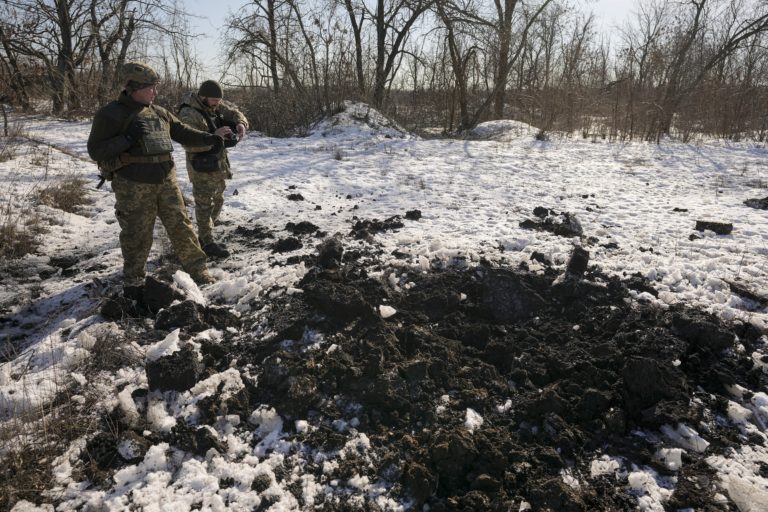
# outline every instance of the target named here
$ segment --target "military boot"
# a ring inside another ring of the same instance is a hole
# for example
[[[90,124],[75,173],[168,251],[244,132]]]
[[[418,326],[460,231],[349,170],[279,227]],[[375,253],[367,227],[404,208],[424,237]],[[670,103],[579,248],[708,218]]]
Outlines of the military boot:
[[[207,269],[203,269],[202,271],[190,273],[190,276],[196,284],[201,285],[214,283],[215,281],[213,277],[210,274]]]
[[[202,248],[206,255],[210,258],[225,258],[231,255],[230,254],[225,245],[214,242],[212,242],[203,246]]]

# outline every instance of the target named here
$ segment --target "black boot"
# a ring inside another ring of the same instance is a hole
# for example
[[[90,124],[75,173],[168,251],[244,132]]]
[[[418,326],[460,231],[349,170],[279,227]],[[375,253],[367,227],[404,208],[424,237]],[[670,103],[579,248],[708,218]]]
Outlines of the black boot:
[[[220,244],[213,242],[203,245],[202,249],[209,258],[224,258],[229,257],[230,253],[223,244]]]

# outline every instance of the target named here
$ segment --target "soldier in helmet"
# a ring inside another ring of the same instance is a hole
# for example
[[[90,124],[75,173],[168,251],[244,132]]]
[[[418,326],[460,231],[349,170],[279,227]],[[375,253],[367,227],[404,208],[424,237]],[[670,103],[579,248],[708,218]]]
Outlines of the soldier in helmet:
[[[224,200],[225,179],[232,177],[230,164],[226,149],[190,144],[184,144],[187,155],[187,172],[192,183],[199,240],[204,251],[210,257],[228,257],[229,252],[224,244],[215,242],[213,235],[213,226],[221,212]],[[232,104],[223,100],[223,90],[216,81],[208,80],[201,84],[197,93],[191,92],[184,96],[179,111],[179,116],[182,121],[195,128],[213,133],[220,129],[224,129],[225,148],[234,146],[244,136],[248,123],[244,115]]]
[[[222,135],[192,129],[167,110],[154,104],[159,76],[150,66],[138,62],[129,62],[122,67],[124,88],[116,100],[103,107],[95,114],[88,142],[89,156],[98,162],[103,179],[110,179],[116,199],[116,216],[120,226],[120,244],[123,257],[124,293],[128,298],[142,297],[146,262],[152,245],[155,220],[159,216],[184,270],[199,284],[205,284],[213,281],[207,269],[206,256],[200,246],[186,211],[178,184],[172,156],[172,140],[184,144],[223,147]]]

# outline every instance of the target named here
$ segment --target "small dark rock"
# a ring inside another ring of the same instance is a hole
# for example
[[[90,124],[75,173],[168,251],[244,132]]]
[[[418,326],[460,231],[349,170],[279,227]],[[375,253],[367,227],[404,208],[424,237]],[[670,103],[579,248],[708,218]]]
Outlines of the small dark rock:
[[[422,214],[420,210],[409,210],[411,211],[406,211],[405,217],[406,219],[415,221],[419,220],[422,216]]]
[[[334,236],[325,241],[318,246],[318,256],[317,263],[319,267],[327,269],[336,269],[340,267],[344,251],[344,247],[339,237]]]
[[[145,284],[143,294],[143,299],[144,303],[151,312],[156,313],[162,309],[168,307],[175,300],[184,298],[185,297],[170,284],[159,280],[152,276],[148,276],[145,280]]]
[[[719,235],[727,235],[731,233],[733,229],[733,225],[731,223],[727,223],[708,221],[698,221],[697,219],[695,229],[700,232],[707,230],[712,231]]]
[[[197,383],[202,373],[202,368],[197,359],[197,352],[189,345],[185,345],[181,350],[153,361],[148,361],[145,368],[150,391],[159,390],[187,391]]]
[[[272,245],[272,252],[276,252],[280,253],[289,252],[302,248],[303,246],[302,242],[298,238],[292,237],[287,237],[289,238],[280,239]]]
[[[757,209],[768,210],[768,197],[760,199],[748,199],[744,201],[744,204],[749,207]]]
[[[566,274],[576,277],[582,277],[587,270],[590,257],[590,252],[579,246],[575,246],[572,252],[566,268]]]
[[[318,227],[310,222],[306,221],[302,221],[297,224],[292,222],[287,223],[285,229],[295,235],[305,234],[309,234],[313,233],[319,229]]]
[[[208,326],[205,320],[205,307],[191,300],[186,300],[160,311],[157,315],[155,325],[156,329],[169,330],[177,328],[183,328],[188,331],[193,332],[198,332],[206,329]]]

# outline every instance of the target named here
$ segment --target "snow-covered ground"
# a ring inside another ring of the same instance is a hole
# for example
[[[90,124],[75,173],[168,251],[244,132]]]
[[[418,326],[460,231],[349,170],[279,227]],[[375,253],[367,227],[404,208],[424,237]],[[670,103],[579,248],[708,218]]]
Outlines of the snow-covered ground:
[[[222,231],[255,224],[280,232],[288,222],[310,221],[327,233],[348,233],[355,219],[383,219],[420,209],[421,220],[375,237],[383,250],[383,263],[403,267],[392,252],[408,253],[407,265],[418,271],[433,262],[464,258],[514,266],[539,252],[557,266],[564,266],[575,244],[581,244],[604,272],[626,276],[637,273],[651,281],[659,296],[638,293],[637,299],[664,305],[681,302],[711,311],[723,319],[747,322],[768,331],[768,308],[730,289],[733,282],[760,297],[768,297],[768,211],[747,207],[744,200],[768,196],[768,151],[764,144],[711,141],[688,145],[668,140],[658,145],[636,142],[625,144],[554,136],[548,142],[533,139],[537,129],[516,123],[482,125],[471,140],[425,140],[403,132],[372,110],[358,105],[316,127],[308,137],[277,139],[251,134],[230,152],[234,176],[227,189]],[[86,379],[75,370],[89,355],[95,339],[121,328],[97,315],[99,301],[120,279],[121,262],[113,196],[108,186],[90,192],[94,202],[78,216],[39,206],[34,209],[50,226],[38,254],[26,256],[0,274],[0,348],[8,355],[11,341],[20,352],[0,366],[0,420],[6,421],[51,401],[62,385]],[[236,419],[223,418],[217,435],[228,442],[229,453],[190,458],[161,444],[152,447],[142,460],[117,472],[109,490],[97,490],[73,476],[70,465],[86,442],[79,439],[55,464],[55,480],[45,498],[67,511],[90,505],[103,510],[124,510],[129,502],[145,509],[185,510],[203,497],[204,510],[221,510],[225,502],[247,511],[261,503],[260,493],[216,486],[220,478],[230,477],[248,487],[257,475],[270,475],[288,457],[299,457],[283,434],[279,410],[254,410],[249,440],[239,437]],[[211,266],[217,282],[200,290],[180,273],[176,283],[202,301],[216,301],[246,312],[253,298],[282,290],[291,293],[306,270],[302,264],[272,266],[273,261],[316,250],[308,247],[286,255],[235,247],[226,264]],[[0,164],[0,207],[23,203],[36,189],[59,176],[81,175],[96,184],[96,165],[54,149],[24,146],[16,159]],[[735,503],[741,511],[768,510],[768,480],[759,471],[768,461],[765,445],[735,450],[729,458],[714,455],[710,463],[722,482],[724,503]],[[85,158],[90,123],[18,117],[28,135]],[[194,415],[195,403],[223,381],[234,389],[244,386],[238,375],[219,375],[166,403],[155,396],[154,428],[161,433],[179,418]],[[624,484],[637,496],[641,510],[661,510],[670,485],[642,468],[608,459],[594,463],[624,474]],[[578,239],[521,228],[537,206],[575,215],[585,234]],[[744,420],[744,428],[764,436],[768,413],[768,389],[754,389],[747,399],[735,390],[734,419]],[[126,395],[147,383],[142,372],[124,372],[91,383],[106,397],[100,407],[130,407]],[[340,482],[350,500],[365,498],[388,510],[406,509],[372,481]],[[53,280],[37,276],[56,273],[50,257],[79,256],[78,273],[61,273]],[[300,507],[273,479],[267,489],[279,511]],[[318,462],[332,465],[347,450],[365,454],[367,440],[361,432],[345,449]],[[732,233],[725,235],[695,229],[697,221],[731,223]],[[181,147],[174,155],[184,193],[191,197]],[[173,333],[159,346],[135,348],[148,357],[174,347]],[[317,482],[305,479],[305,503],[326,490]],[[149,260],[153,261],[168,248],[157,241]],[[288,194],[302,194],[304,201],[287,201]],[[31,504],[20,503],[15,510],[35,510]],[[313,428],[298,423],[293,430]],[[200,334],[215,339],[220,333]]]

